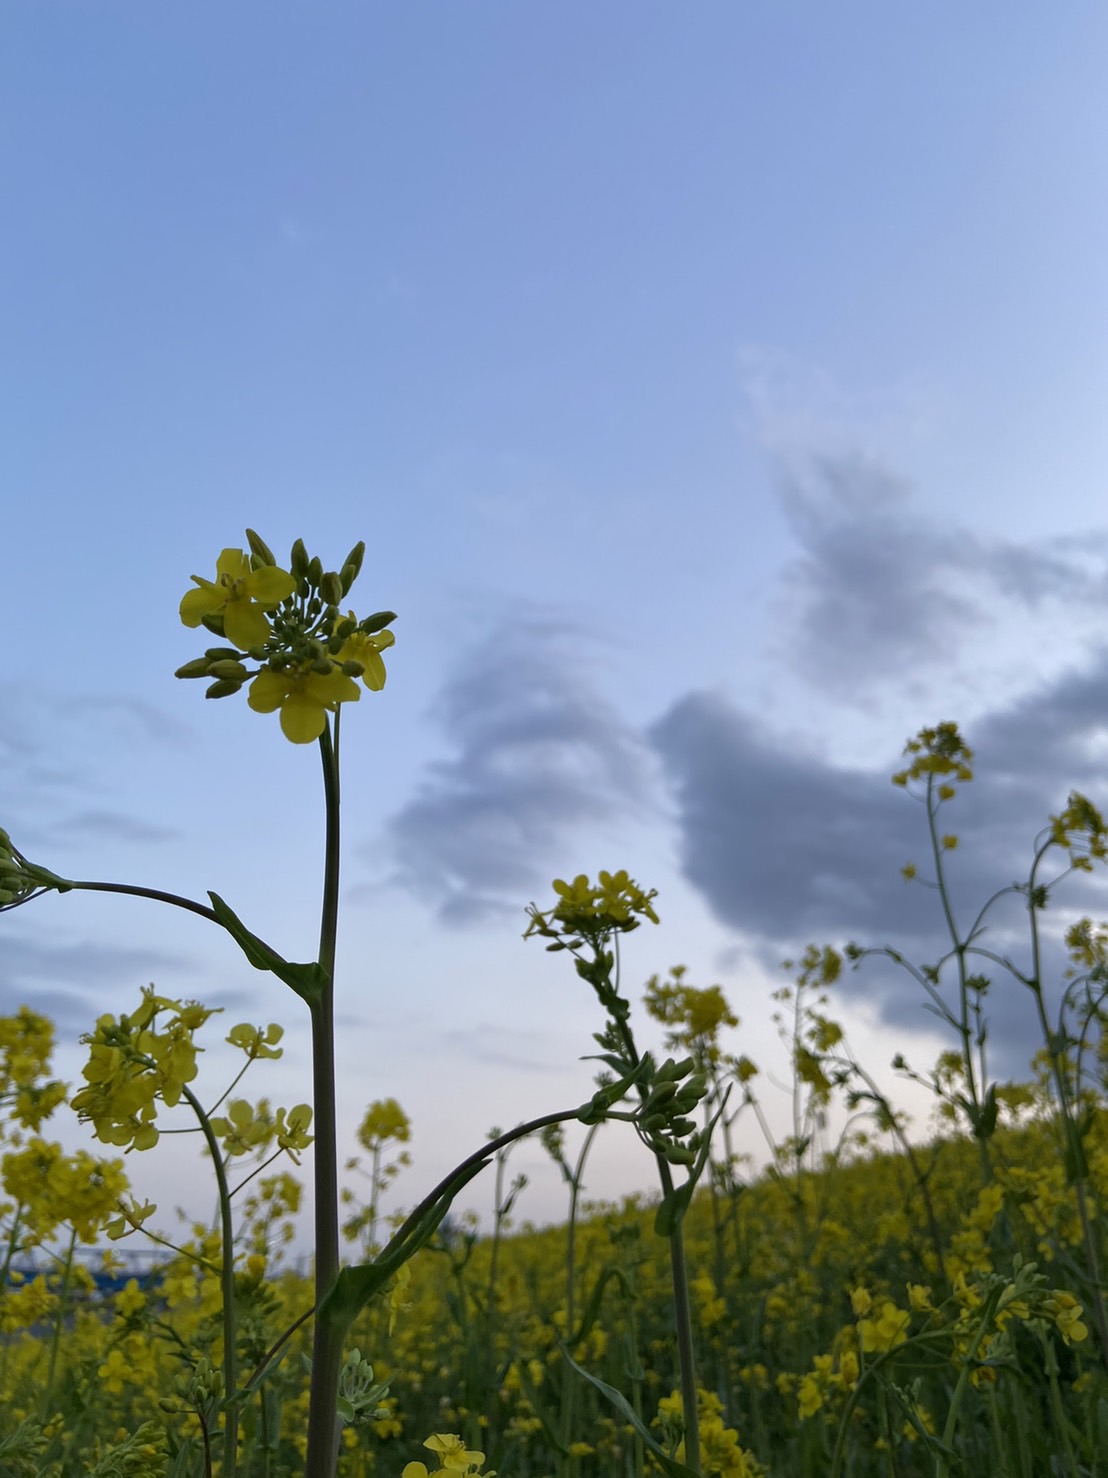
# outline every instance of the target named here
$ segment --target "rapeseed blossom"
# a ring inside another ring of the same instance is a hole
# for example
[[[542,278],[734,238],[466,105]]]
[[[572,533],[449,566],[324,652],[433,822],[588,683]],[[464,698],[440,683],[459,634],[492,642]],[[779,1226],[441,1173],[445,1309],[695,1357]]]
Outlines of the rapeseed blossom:
[[[429,1471],[423,1462],[418,1461],[407,1463],[402,1472],[402,1478],[437,1478],[437,1475],[450,1474],[477,1475],[486,1458],[482,1451],[466,1449],[462,1438],[452,1434],[436,1434],[426,1439],[423,1445],[438,1456],[440,1467]],[[489,1473],[483,1478],[495,1478],[494,1474]]]
[[[203,624],[233,645],[213,648],[177,669],[177,677],[211,679],[205,696],[218,699],[238,692],[249,681],[248,706],[261,713],[279,712],[282,731],[293,744],[308,744],[321,737],[341,704],[360,699],[359,678],[370,691],[381,691],[387,677],[381,653],[396,641],[387,627],[395,615],[385,610],[359,622],[353,610],[342,616],[338,604],[348,592],[361,567],[365,544],[355,546],[339,572],[325,572],[318,558],[310,559],[300,540],[292,547],[289,572],[278,567],[270,550],[251,529],[246,531],[251,550],[225,549],[219,557],[215,583],[192,576],[198,588],[186,593],[180,604],[181,620],[190,628]],[[247,660],[261,664],[251,671]]]
[[[212,582],[195,575],[191,577],[198,588],[187,592],[179,603],[182,623],[191,628],[199,627],[206,618],[221,621],[226,637],[238,648],[245,651],[262,646],[271,635],[271,625],[264,612],[273,610],[295,591],[296,581],[290,573],[270,564],[254,567],[249,556],[241,549],[227,548],[222,551],[216,563],[216,580]]]

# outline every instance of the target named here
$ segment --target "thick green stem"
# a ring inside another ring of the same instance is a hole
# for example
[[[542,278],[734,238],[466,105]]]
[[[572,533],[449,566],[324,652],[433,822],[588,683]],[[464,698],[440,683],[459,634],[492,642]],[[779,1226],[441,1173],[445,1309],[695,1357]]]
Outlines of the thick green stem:
[[[332,1286],[339,1272],[339,1232],[336,1099],[334,1044],[334,974],[340,878],[340,796],[336,717],[336,740],[333,744],[329,726],[320,737],[326,816],[324,881],[318,960],[325,977],[324,987],[311,1012],[314,1109],[314,1159],[315,1289],[317,1307]],[[307,1478],[333,1478],[337,1460],[339,1433],[337,1399],[342,1363],[342,1337],[329,1320],[317,1319],[314,1331],[306,1469]]]

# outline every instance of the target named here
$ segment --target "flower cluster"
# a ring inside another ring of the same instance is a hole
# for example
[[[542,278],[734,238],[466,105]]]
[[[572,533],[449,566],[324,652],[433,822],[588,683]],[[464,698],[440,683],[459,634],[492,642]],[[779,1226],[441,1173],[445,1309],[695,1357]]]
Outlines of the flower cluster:
[[[381,691],[387,678],[381,653],[394,643],[394,634],[386,629],[396,616],[385,610],[360,621],[352,611],[339,610],[360,570],[366,546],[361,542],[351,551],[339,572],[325,571],[317,556],[310,558],[300,539],[292,546],[289,571],[279,567],[271,551],[254,531],[246,530],[250,550],[224,548],[217,561],[215,581],[193,576],[196,588],[185,593],[180,605],[181,622],[192,629],[200,625],[233,645],[212,647],[177,670],[177,677],[211,679],[205,695],[215,699],[236,693],[250,679],[249,706],[260,713],[279,712],[283,734],[293,743],[310,743],[325,733],[328,713],[336,713],[340,704],[360,699],[359,678],[370,691]],[[260,664],[251,672],[243,657]]]
[[[37,1132],[43,1122],[66,1097],[67,1084],[46,1077],[54,1044],[54,1028],[50,1020],[22,1005],[15,1014],[0,1018],[0,1103],[21,1127]]]
[[[42,867],[31,863],[12,843],[9,834],[0,827],[0,911],[15,907],[41,892],[51,888],[66,892],[70,885],[64,880]]]
[[[81,1038],[90,1047],[89,1060],[82,1072],[88,1085],[73,1096],[72,1105],[82,1120],[92,1123],[97,1138],[109,1144],[142,1150],[154,1147],[159,1137],[155,1124],[158,1101],[173,1108],[198,1072],[193,1034],[214,1012],[195,1002],[183,1003],[157,995],[150,987],[143,989],[141,1006],[133,1015],[116,1018],[109,1014],[99,1017],[95,1031]],[[165,1015],[164,1026],[157,1019]]]
[[[658,923],[658,917],[652,905],[657,893],[654,889],[644,892],[622,869],[613,874],[600,870],[595,886],[585,874],[578,875],[571,884],[556,878],[552,885],[560,901],[550,910],[541,911],[533,903],[528,910],[530,921],[524,937],[536,934],[556,940],[549,949],[575,948],[581,939],[596,941],[610,933],[627,932],[637,928],[642,918]]]

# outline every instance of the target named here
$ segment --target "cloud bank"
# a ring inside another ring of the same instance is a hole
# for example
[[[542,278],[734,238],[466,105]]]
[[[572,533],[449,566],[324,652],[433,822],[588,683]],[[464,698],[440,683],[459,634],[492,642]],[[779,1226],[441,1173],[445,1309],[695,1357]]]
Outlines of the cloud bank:
[[[506,625],[476,648],[443,689],[432,714],[453,749],[452,757],[432,765],[418,793],[388,822],[388,841],[395,864],[394,881],[433,904],[441,921],[459,925],[502,911],[517,912],[527,895],[546,882],[578,830],[646,805],[645,745],[594,688],[588,676],[583,633],[555,621],[527,620]]]

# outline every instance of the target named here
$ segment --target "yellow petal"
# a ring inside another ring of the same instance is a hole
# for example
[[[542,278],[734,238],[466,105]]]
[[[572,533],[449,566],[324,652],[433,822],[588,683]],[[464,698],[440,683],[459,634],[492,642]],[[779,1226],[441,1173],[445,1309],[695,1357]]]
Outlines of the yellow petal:
[[[189,590],[181,600],[179,611],[181,621],[188,627],[193,628],[201,625],[202,617],[220,609],[223,603],[223,593],[215,586],[208,582],[203,582],[198,589]]]
[[[383,660],[377,651],[368,648],[358,657],[364,668],[362,677],[368,689],[372,691],[379,691],[384,688],[386,680],[386,672]]]
[[[305,692],[292,692],[285,700],[281,707],[281,729],[291,742],[300,744],[312,742],[322,734],[326,725],[326,710]]]
[[[249,560],[242,549],[227,548],[222,551],[217,561],[217,575],[221,577],[225,576],[232,580],[242,578],[250,573]]]
[[[284,700],[289,688],[288,677],[269,668],[265,668],[257,674],[252,683],[248,695],[248,705],[255,711],[266,713],[272,712],[279,708]]]
[[[223,613],[225,634],[232,643],[241,650],[263,645],[268,639],[271,631],[270,624],[260,607],[245,599],[235,599],[228,602]]]
[[[249,595],[264,608],[272,609],[293,593],[296,587],[295,578],[287,572],[275,566],[265,566],[252,572],[245,582],[245,588]]]

